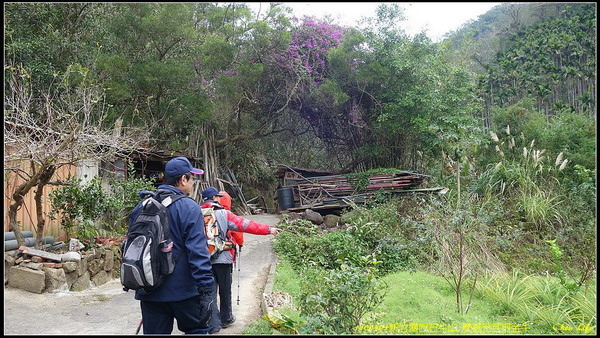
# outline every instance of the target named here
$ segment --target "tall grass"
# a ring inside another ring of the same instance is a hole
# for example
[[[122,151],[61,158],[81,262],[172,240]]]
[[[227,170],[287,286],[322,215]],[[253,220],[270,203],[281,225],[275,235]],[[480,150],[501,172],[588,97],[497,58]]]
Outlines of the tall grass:
[[[531,295],[531,287],[526,283],[530,276],[525,276],[518,271],[514,271],[509,274],[497,274],[485,276],[480,283],[479,292],[493,301],[498,305],[499,314],[511,316],[522,311],[521,305],[526,302]]]
[[[517,208],[524,214],[527,221],[535,225],[535,229],[538,231],[550,232],[554,230],[553,223],[562,224],[563,222],[563,218],[560,207],[561,201],[558,196],[553,196],[551,192],[534,187],[529,190],[521,190],[517,198]]]
[[[480,284],[480,296],[496,301],[501,311],[497,314],[511,317],[518,321],[525,321],[529,324],[531,333],[567,333],[588,334],[596,332],[596,325],[595,289],[591,292],[586,293],[582,290],[572,291],[565,288],[558,278],[549,275],[543,276],[526,275],[514,270],[511,274],[496,274],[492,276],[487,276]]]

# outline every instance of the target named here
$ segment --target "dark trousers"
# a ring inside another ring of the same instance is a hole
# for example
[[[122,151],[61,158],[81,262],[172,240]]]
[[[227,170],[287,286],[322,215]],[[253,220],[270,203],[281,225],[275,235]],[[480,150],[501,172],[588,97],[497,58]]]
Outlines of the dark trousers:
[[[221,323],[225,323],[229,322],[233,319],[232,306],[232,302],[231,295],[233,264],[213,264],[212,269],[215,280],[218,287],[220,314]]]
[[[177,319],[177,325],[179,330],[187,334],[208,334],[207,319],[208,314],[201,303],[200,295],[180,301],[172,302],[162,302],[140,301],[143,320],[143,334],[171,334],[173,330],[174,319]]]

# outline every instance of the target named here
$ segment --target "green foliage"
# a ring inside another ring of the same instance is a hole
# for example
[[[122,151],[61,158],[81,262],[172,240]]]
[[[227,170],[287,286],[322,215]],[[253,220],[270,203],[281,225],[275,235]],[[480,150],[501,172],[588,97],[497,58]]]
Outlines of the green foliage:
[[[302,275],[302,283],[304,292],[300,300],[301,313],[305,321],[300,333],[323,334],[350,334],[354,333],[365,314],[379,305],[385,296],[387,286],[384,282],[377,280],[370,269],[342,265],[339,269],[329,270],[315,269],[307,270]]]
[[[535,149],[535,138],[529,142],[522,133],[517,137],[512,136],[513,130],[508,126],[499,135],[490,132],[493,142],[487,148],[488,153],[487,158],[499,161],[494,164],[489,164],[485,171],[470,185],[469,190],[481,196],[491,197],[494,193],[508,198],[512,206],[516,206],[516,210],[521,214],[522,220],[531,224],[533,228],[544,233],[551,232],[568,221],[562,205],[566,191],[560,182],[565,180],[562,172],[569,161],[560,153],[555,159],[543,149]],[[547,157],[555,162],[546,164]]]
[[[290,334],[298,334],[297,325],[298,327],[298,322],[291,318],[285,314],[281,313],[277,310],[271,310],[261,318],[269,323],[271,327],[283,333]]]
[[[551,196],[552,192],[547,192],[538,188],[535,188],[530,190],[522,190],[517,198],[516,204],[517,210],[523,214],[524,220],[533,224],[534,224],[536,229],[543,232],[554,231],[553,227],[546,229],[543,227],[550,226],[555,222],[559,225],[563,223],[563,218],[560,205],[562,201],[556,196]]]
[[[354,189],[356,193],[365,192],[369,184],[371,175],[384,174],[396,174],[401,170],[394,168],[375,168],[366,171],[355,173],[351,173],[346,175],[351,185]]]
[[[75,236],[82,240],[92,240],[99,235],[112,235],[119,236],[123,234],[127,224],[127,216],[139,201],[138,191],[146,189],[154,189],[153,185],[151,180],[133,178],[132,171],[129,179],[123,180],[111,180],[108,192],[103,191],[100,177],[96,176],[87,184],[83,184],[81,179],[70,178],[65,186],[50,192],[51,209],[50,217],[55,220],[57,215],[61,214],[61,226],[66,233],[67,237]]]
[[[556,266],[555,271],[560,281],[561,286],[566,290],[571,293],[579,291],[582,285],[579,282],[579,284],[571,278],[565,270],[564,266],[563,253],[560,248],[556,243],[556,240],[548,240],[545,242],[549,245],[549,249],[552,254],[555,266]]]
[[[298,274],[294,269],[291,263],[287,259],[283,258],[284,259],[279,260],[276,267],[276,273],[273,288],[274,291],[282,291],[287,293],[291,295],[292,299],[299,299],[301,292],[301,287],[300,282],[297,276]]]
[[[422,251],[428,244],[425,232],[421,229],[417,230],[418,224],[407,221],[400,217],[400,205],[405,199],[388,199],[383,203],[369,208],[357,207],[350,211],[343,214],[342,218],[345,223],[349,224],[348,231],[355,238],[360,241],[361,245],[369,252],[377,263],[378,273],[385,274],[399,270],[414,269],[423,258]]]
[[[493,328],[503,327],[501,325],[511,323],[514,328],[520,323],[509,318],[497,317],[493,315],[494,303],[486,299],[474,296],[472,310],[466,314],[458,314],[455,310],[456,295],[441,277],[421,271],[405,271],[391,274],[383,278],[389,287],[387,294],[382,303],[365,317],[361,324],[358,333],[376,335],[412,335],[421,334],[428,335],[437,334],[441,335],[468,334],[503,334],[502,329],[492,333]]]
[[[350,264],[354,266],[367,266],[375,263],[362,243],[346,231],[342,230],[330,233],[309,236],[285,231],[278,235],[274,244],[274,248],[277,253],[285,257],[291,262],[295,269],[299,269],[309,266],[316,266],[329,269],[334,269],[338,268],[343,264]],[[295,221],[296,225],[301,221]]]
[[[536,109],[535,104],[535,100],[531,98],[525,98],[512,105],[503,108],[499,107],[494,108],[492,114],[492,121],[495,128],[493,129],[498,135],[505,134],[506,126],[510,126],[510,133],[517,136],[522,133],[530,140],[536,140],[538,144],[543,146],[545,144],[546,128],[547,123],[546,118],[541,112]]]
[[[558,116],[551,121],[549,129],[547,130],[546,143],[549,148],[557,152],[564,152],[566,158],[569,158],[573,165],[578,165],[592,169],[596,169],[596,125],[595,118],[586,117],[580,114],[570,113],[565,113]]]
[[[592,7],[584,5],[575,10],[573,6],[566,6],[561,14],[551,19],[520,30],[509,36],[510,46],[504,51],[500,51],[494,65],[488,68],[488,78],[481,82],[481,90],[486,92],[497,105],[504,106],[512,104],[524,97],[532,97],[536,99],[538,109],[549,115],[556,114],[568,110],[590,116],[594,114],[595,103],[590,98],[589,92],[595,90],[595,84],[592,79],[595,73],[596,35],[596,18]]]
[[[99,41],[103,31],[102,20],[107,13],[106,5],[90,3],[13,3],[5,5],[5,39],[6,59],[30,69],[33,75],[33,92],[46,91],[51,86],[56,85],[56,76],[65,71],[70,64],[90,65],[89,61],[97,51]]]
[[[77,234],[82,235],[82,239],[91,239],[90,234],[93,232],[90,228],[89,222],[96,220],[107,209],[103,203],[104,194],[102,190],[100,178],[94,177],[88,184],[82,185],[82,180],[71,177],[68,180],[66,185],[51,192],[49,198],[51,202],[51,211],[50,215],[51,219],[56,219],[56,214],[62,214],[61,226],[66,233],[67,238]],[[79,224],[79,230],[75,229]]]
[[[129,173],[127,179],[111,179],[109,183],[109,190],[105,195],[103,202],[106,208],[103,219],[103,227],[108,229],[117,233],[124,233],[123,229],[127,227],[128,217],[130,213],[140,200],[138,192],[142,190],[154,190],[153,179],[135,178],[133,165],[132,161],[129,165]]]
[[[299,219],[290,221],[286,214],[282,219],[284,220],[277,225],[283,230],[282,234],[289,233],[299,237],[310,237],[318,235],[321,233],[320,227],[307,220],[303,219]]]

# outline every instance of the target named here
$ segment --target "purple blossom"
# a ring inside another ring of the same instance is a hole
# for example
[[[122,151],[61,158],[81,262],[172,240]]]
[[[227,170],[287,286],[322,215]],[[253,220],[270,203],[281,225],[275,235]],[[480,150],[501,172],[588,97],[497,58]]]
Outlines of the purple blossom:
[[[280,54],[273,56],[273,60],[278,64],[283,67],[291,69],[293,65],[302,65],[305,69],[305,71],[316,79],[315,83],[321,83],[320,79],[322,78],[327,64],[326,54],[332,48],[339,46],[344,32],[340,27],[331,25],[318,23],[314,18],[309,17],[305,17],[302,22],[297,31],[292,34],[292,40],[287,50]]]

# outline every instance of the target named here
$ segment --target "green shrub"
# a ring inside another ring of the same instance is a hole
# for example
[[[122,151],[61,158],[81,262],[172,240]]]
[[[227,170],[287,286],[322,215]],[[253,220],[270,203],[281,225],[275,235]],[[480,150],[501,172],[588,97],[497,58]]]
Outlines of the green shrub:
[[[128,216],[135,206],[139,203],[140,199],[138,192],[142,190],[155,190],[153,179],[135,178],[134,175],[133,166],[130,166],[128,179],[111,179],[109,185],[109,189],[103,202],[106,207],[106,211],[103,215],[102,221],[104,227],[116,233],[124,234],[127,226]]]
[[[371,269],[355,267],[348,265],[343,265],[338,269],[333,270],[315,269],[308,269],[302,272],[302,283],[304,292],[300,300],[301,314],[305,322],[299,333],[322,334],[354,334],[364,315],[379,305],[385,296],[387,286],[382,280],[377,280]]]
[[[74,236],[83,241],[91,241],[97,236],[119,236],[125,233],[129,213],[140,200],[138,192],[145,189],[154,190],[153,181],[147,179],[133,178],[133,167],[130,167],[130,178],[123,180],[111,180],[108,187],[108,191],[104,191],[100,177],[96,176],[87,184],[82,184],[82,179],[69,178],[66,184],[50,193],[51,208],[50,217],[55,220],[58,214],[62,215],[61,226],[68,237]]]
[[[51,219],[55,219],[58,214],[62,215],[61,222],[61,226],[66,234],[67,238],[75,236],[83,240],[91,240],[97,233],[91,224],[101,216],[106,210],[106,205],[103,203],[105,198],[100,179],[96,176],[87,184],[82,184],[82,180],[71,177],[68,179],[66,184],[57,189],[52,191],[49,196],[51,204],[51,210],[50,215]]]
[[[277,237],[274,243],[274,248],[277,253],[287,258],[296,269],[298,269],[309,266],[316,266],[331,269],[339,268],[343,263],[359,266],[366,266],[370,264],[368,257],[368,252],[358,239],[352,236],[345,230],[338,231],[309,237],[301,236],[295,234],[283,232]]]

